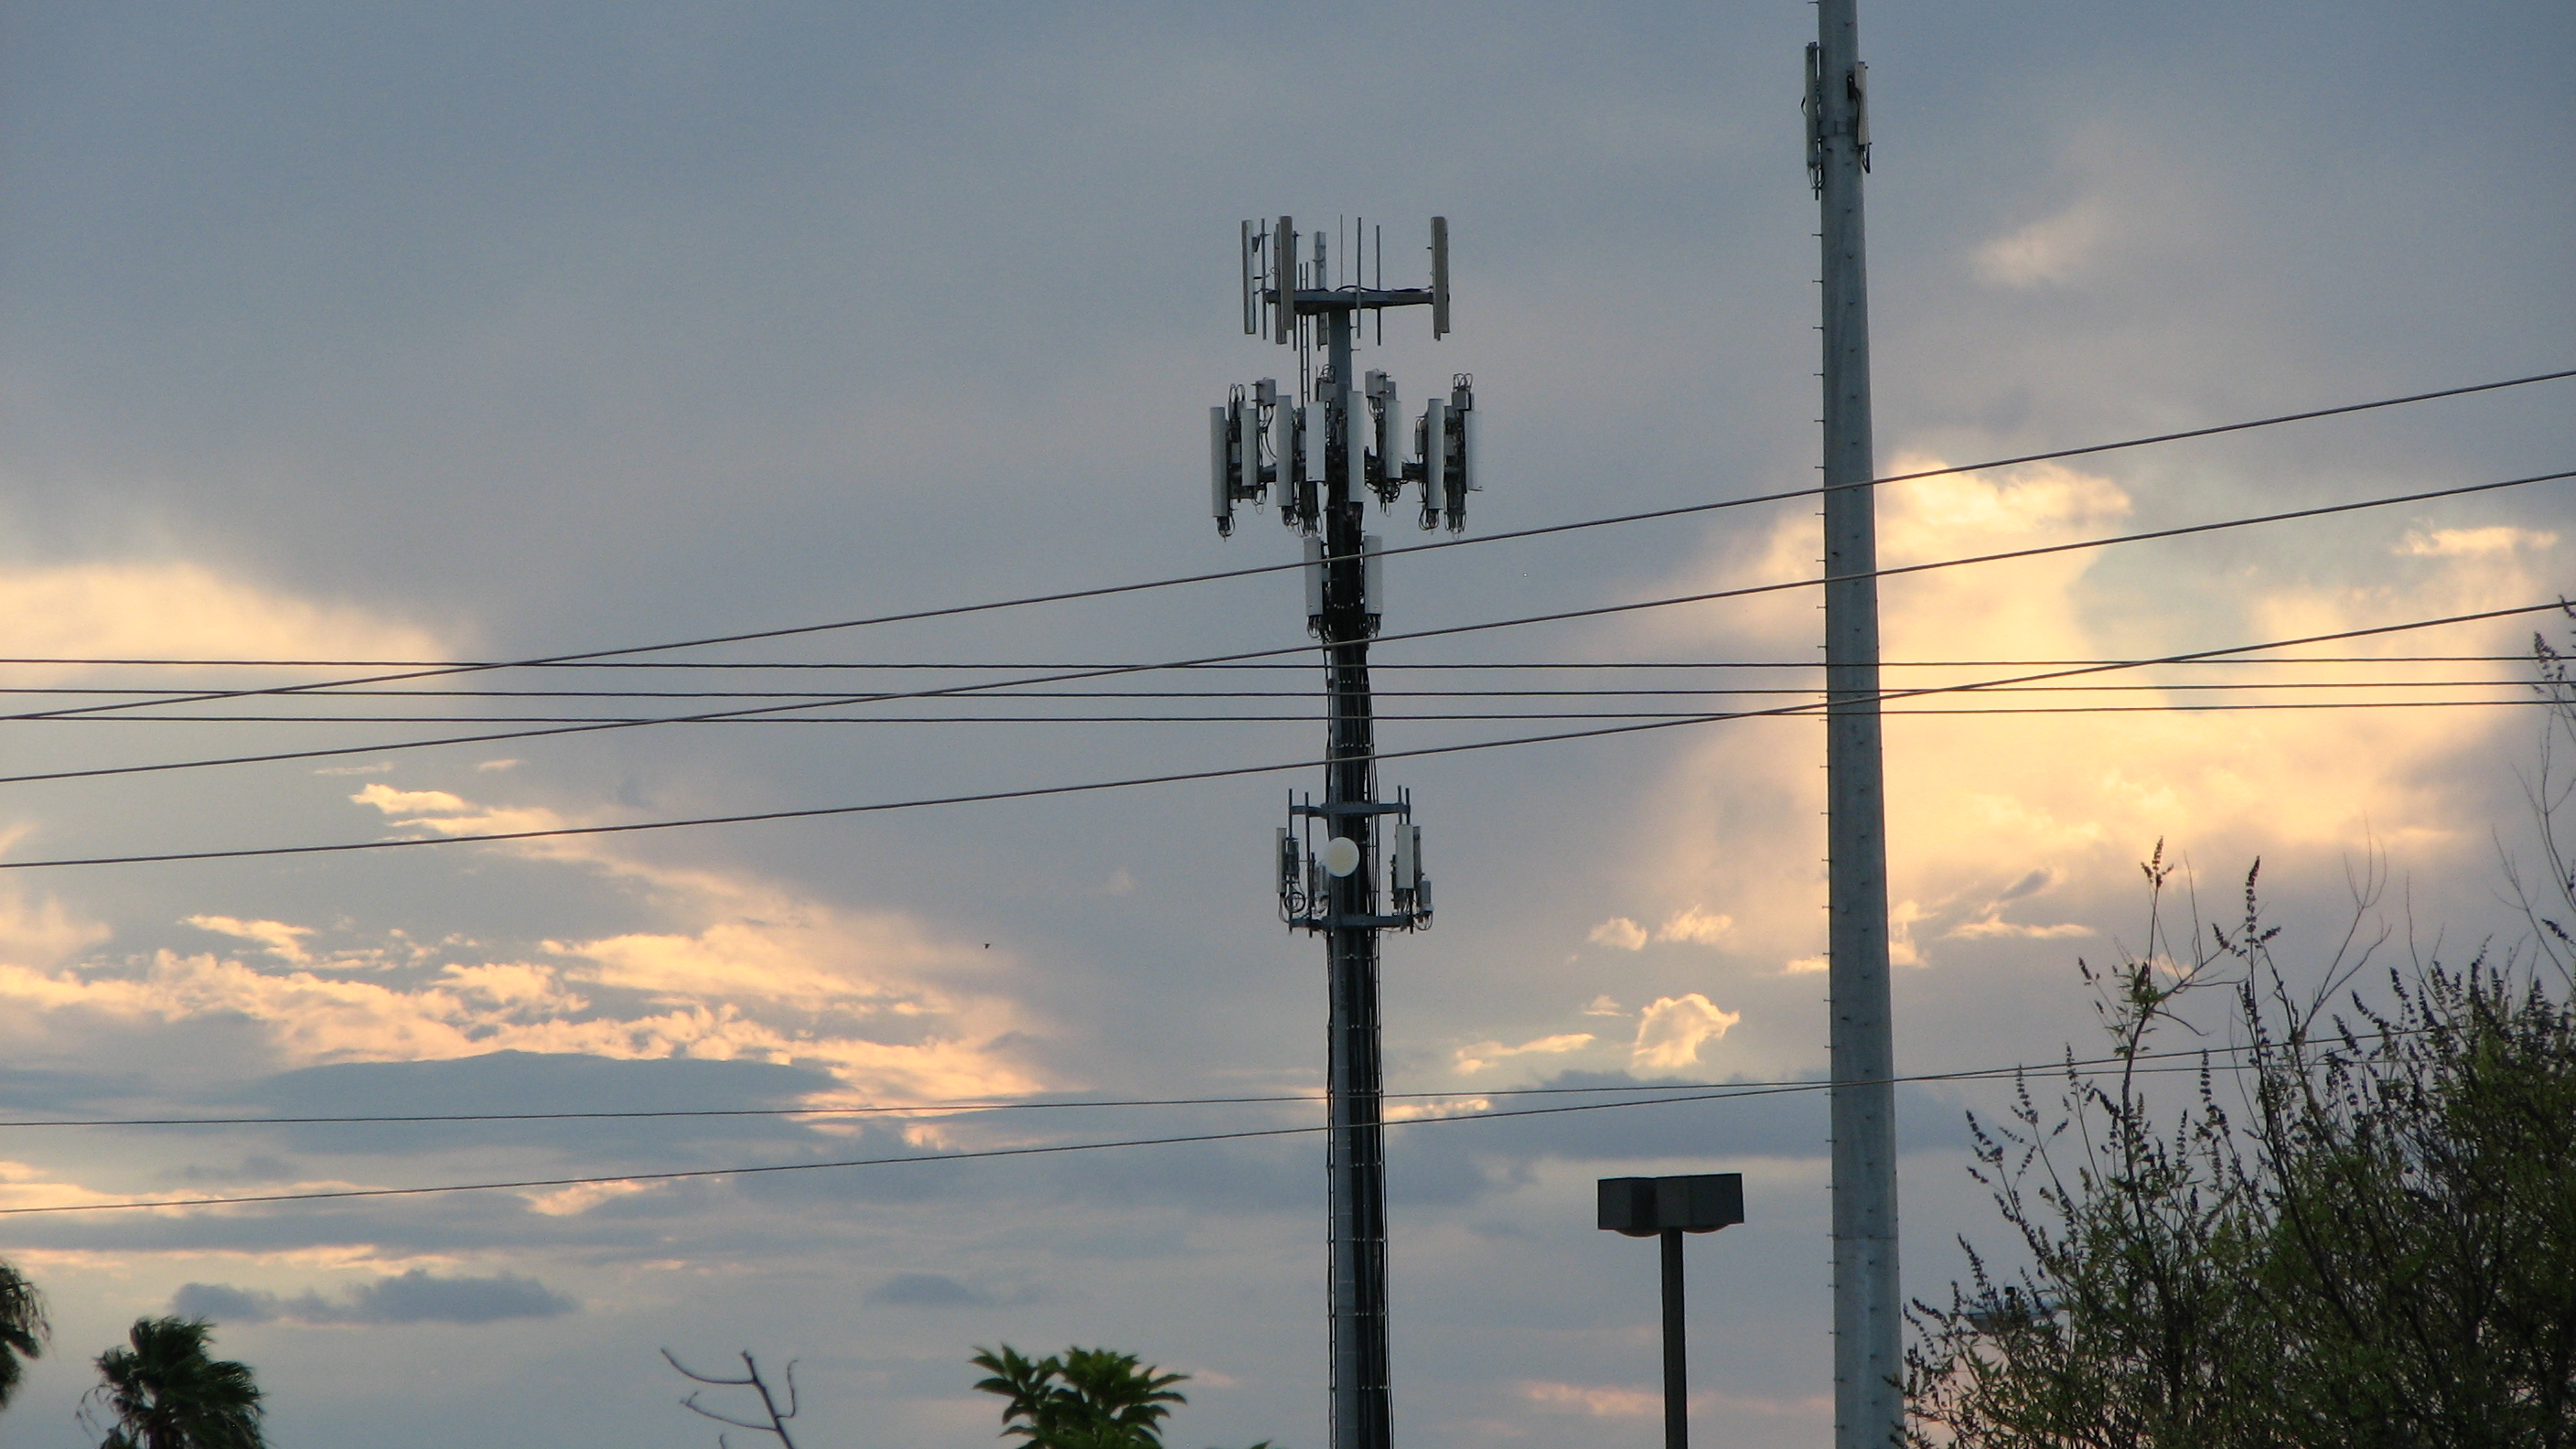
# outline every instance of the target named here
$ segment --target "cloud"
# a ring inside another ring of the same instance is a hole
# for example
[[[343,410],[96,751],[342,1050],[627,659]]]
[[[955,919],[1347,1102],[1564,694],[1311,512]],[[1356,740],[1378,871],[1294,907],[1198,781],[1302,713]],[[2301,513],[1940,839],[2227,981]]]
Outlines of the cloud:
[[[426,631],[344,606],[322,605],[268,591],[187,561],[90,562],[52,567],[0,567],[0,616],[12,620],[12,652],[23,657],[102,658],[444,658],[449,652]],[[13,680],[62,677],[77,666],[11,666]]]
[[[1687,942],[1701,944],[1713,944],[1734,926],[1732,918],[1728,915],[1708,913],[1696,906],[1685,908],[1673,914],[1655,931],[1655,939],[1664,942]]]
[[[1663,1413],[1663,1395],[1659,1389],[1622,1385],[1594,1385],[1542,1380],[1524,1380],[1514,1386],[1523,1399],[1542,1411],[1612,1418],[1652,1418]],[[1820,1395],[1801,1398],[1777,1398],[1728,1394],[1703,1390],[1688,1395],[1689,1407],[1697,1414],[1719,1413],[1814,1420],[1831,1412],[1831,1396]]]
[[[1497,1041],[1487,1041],[1458,1049],[1455,1055],[1456,1070],[1471,1073],[1511,1057],[1530,1054],[1559,1054],[1581,1049],[1595,1039],[1591,1033],[1573,1033],[1542,1037],[1514,1046],[1507,1046]]]
[[[1659,998],[1645,1008],[1632,1052],[1632,1064],[1642,1068],[1672,1069],[1696,1064],[1702,1043],[1722,1037],[1741,1020],[1740,1014],[1718,1009],[1701,993],[1689,993],[1683,996]]]
[[[100,1031],[219,1019],[252,1026],[279,1065],[453,1059],[502,1052],[811,1063],[835,1072],[850,1092],[879,1099],[931,1100],[1033,1091],[1040,1083],[1008,1059],[1023,1030],[1015,1007],[990,995],[960,993],[938,979],[962,971],[989,972],[998,953],[941,936],[904,912],[847,910],[745,875],[636,862],[595,838],[497,846],[489,854],[580,869],[632,894],[654,917],[654,929],[527,944],[528,954],[494,952],[453,936],[428,945],[394,929],[326,953],[314,945],[317,928],[289,921],[200,913],[188,923],[262,948],[245,959],[168,950],[113,961],[84,959],[107,935],[54,906],[0,893],[0,1020],[59,1050],[74,1039],[44,1025],[48,1013],[69,1013]],[[372,781],[349,800],[398,820],[449,834],[551,826],[576,818],[545,807],[490,806],[454,792]],[[365,980],[344,979],[350,965],[370,967]]]
[[[1643,1418],[1662,1414],[1663,1396],[1659,1390],[1628,1386],[1583,1385],[1549,1381],[1524,1381],[1517,1386],[1522,1397],[1537,1408],[1563,1413],[1579,1413],[1595,1417]]]
[[[512,1319],[556,1317],[576,1311],[580,1304],[532,1279],[506,1273],[487,1277],[440,1277],[418,1268],[344,1288],[329,1297],[311,1289],[291,1297],[229,1285],[192,1282],[182,1285],[171,1299],[172,1314],[240,1323],[280,1322],[307,1325],[389,1326],[434,1323],[476,1325]]]
[[[1651,932],[1628,917],[1615,917],[1595,925],[1587,936],[1591,942],[1629,951],[1641,950],[1648,942],[1714,944],[1734,925],[1730,916],[1708,912],[1696,905],[1676,911]]]
[[[868,1289],[862,1297],[865,1302],[895,1306],[933,1308],[994,1306],[998,1301],[993,1295],[970,1288],[952,1277],[934,1273],[908,1272],[895,1275]]]
[[[46,970],[76,957],[111,938],[113,931],[103,924],[75,919],[56,898],[46,897],[32,902],[15,888],[0,888],[0,962]]]
[[[428,829],[444,836],[501,834],[558,829],[585,823],[541,807],[506,808],[477,806],[450,792],[435,790],[400,790],[382,783],[371,783],[349,799],[383,812],[397,824]],[[551,854],[579,848],[525,842]]]
[[[312,928],[294,926],[271,920],[243,921],[232,917],[215,915],[196,915],[185,918],[184,923],[202,930],[260,943],[270,955],[295,964],[306,964],[312,959],[301,943],[301,938],[313,934]]]
[[[2041,868],[2032,870],[1997,894],[1993,903],[1997,906],[2041,893],[2055,885],[2062,877],[2062,873],[2052,868]]]
[[[2506,710],[2442,709],[2056,715],[1930,715],[1931,704],[1892,706],[1885,740],[1892,960],[1937,969],[1946,953],[2001,961],[2003,947],[2077,939],[2083,922],[2135,879],[2134,862],[2160,837],[2221,858],[2328,859],[2365,836],[2426,866],[2484,857],[2488,806],[2452,765],[2519,725]],[[2349,582],[2305,572],[2255,586],[2223,554],[2168,554],[2142,577],[2104,553],[2081,551],[1911,576],[1888,584],[1882,626],[1890,660],[2135,658],[2221,642],[2330,633],[2403,619],[2525,604],[2555,588],[2529,530],[2452,536],[2419,531],[2402,582],[2356,562]],[[1808,856],[1725,857],[1705,822],[1725,817],[1734,836],[1805,839],[1822,801],[1818,771],[1783,768],[1780,726],[1714,733],[1694,743],[1638,829],[1634,870],[1646,886],[1734,918],[1724,946],[1794,976],[1822,971],[1821,879]],[[1892,566],[2115,532],[2134,511],[2128,493],[2108,479],[2055,465],[1933,475],[1880,492],[1881,563]],[[1813,628],[1812,603],[1747,608],[1723,619],[1635,621],[1623,643],[1746,653],[1787,648]],[[1807,517],[1734,541],[1670,584],[1675,592],[1813,573],[1814,521]],[[2348,664],[2232,667],[2227,683],[2429,682],[2454,676],[2459,666],[2364,659]],[[2031,704],[2157,704],[2206,698],[2179,689],[2206,674],[2106,676],[2023,697]],[[2507,621],[2446,633],[2444,649],[2506,654],[2525,625]],[[1996,671],[1892,665],[1895,686],[1973,682]],[[2349,652],[2423,653],[2402,634]],[[1938,468],[1931,456],[1897,454],[1891,472]],[[2036,921],[2025,902],[2073,896]],[[2170,606],[2140,608],[2140,587]]]
[[[2499,525],[2482,527],[2410,530],[2394,550],[2401,555],[2420,557],[2463,557],[2543,550],[2553,547],[2559,536],[2553,532]]]
[[[603,1182],[580,1183],[557,1189],[520,1192],[532,1212],[549,1217],[567,1217],[578,1216],[603,1203],[654,1190],[664,1183],[615,1180]]]
[[[2031,224],[1992,238],[1976,248],[1971,261],[1975,274],[1988,284],[2023,290],[2066,284],[2080,276],[2110,231],[2104,209],[2097,202],[2085,201]]]
[[[1650,939],[1649,933],[1628,917],[1614,917],[1593,927],[1587,938],[1594,943],[1632,951],[1640,950]]]
[[[2096,934],[2092,928],[2078,923],[2063,923],[2043,925],[2008,922],[1993,917],[1961,923],[1944,932],[1945,938],[1976,939],[2011,938],[2034,939],[2066,939],[2088,937]]]
[[[1623,1016],[1627,1013],[1615,999],[1606,994],[1602,994],[1595,997],[1583,1010],[1583,1015],[1596,1016]]]

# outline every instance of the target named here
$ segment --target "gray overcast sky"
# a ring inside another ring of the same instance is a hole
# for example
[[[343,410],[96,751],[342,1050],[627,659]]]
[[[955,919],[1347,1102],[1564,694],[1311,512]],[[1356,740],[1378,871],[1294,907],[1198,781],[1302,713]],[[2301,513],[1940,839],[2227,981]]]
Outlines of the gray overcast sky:
[[[1796,99],[1809,7],[1804,5],[0,6],[0,586],[15,658],[506,659],[769,628],[1293,558],[1265,514],[1220,545],[1204,517],[1204,407],[1291,362],[1236,328],[1236,220],[1382,218],[1394,278],[1441,213],[1457,237],[1458,334],[1391,318],[1381,365],[1417,400],[1473,372],[1489,455],[1471,534],[1794,488],[1813,475],[1814,259]],[[1311,1090],[1321,1076],[1318,950],[1276,928],[1262,858],[1292,775],[818,822],[283,860],[10,872],[0,882],[0,1099],[17,1117],[898,1103],[1000,1093],[1188,1097]],[[1932,467],[2571,366],[2575,26],[2563,5],[1865,5],[1872,82],[1871,277],[1881,466]],[[703,1444],[654,1348],[801,1358],[814,1444],[980,1444],[999,1426],[964,1361],[973,1344],[1111,1344],[1196,1375],[1175,1443],[1323,1443],[1320,1146],[1289,1139],[721,1181],[282,1208],[0,1219],[0,1250],[52,1294],[58,1335],[7,1418],[19,1442],[70,1447],[88,1359],[138,1314],[203,1310],[273,1391],[276,1444]],[[2143,940],[2137,864],[2163,839],[2224,918],[2252,861],[2301,961],[2322,962],[2350,912],[2348,871],[2384,864],[2395,929],[2511,938],[2496,898],[2540,736],[2527,708],[1937,717],[1889,727],[1901,1070],[2048,1060],[2090,1029],[2075,965]],[[1822,1068],[1819,734],[1810,722],[1752,722],[1388,764],[1425,823],[1441,919],[1386,951],[1389,1086],[1456,1096],[1551,1081],[1776,1079]],[[686,712],[673,698],[383,697],[238,707],[340,723],[12,722],[9,775],[336,746],[346,757],[0,786],[9,861],[778,810],[1312,757],[1304,671],[1126,678],[1103,689],[1290,690],[1289,697],[885,707],[880,714],[1286,714],[1226,724],[734,723],[378,753],[455,727],[346,720]],[[1732,1444],[1815,1445],[1829,1430],[1822,1108],[1791,1097],[1400,1130],[1391,1137],[1398,1433],[1426,1445],[1656,1442],[1652,1254],[1588,1226],[1594,1176],[1740,1167],[1752,1220],[1693,1247],[1699,1422]],[[1888,652],[1896,660],[2135,657],[2542,602],[2570,590],[2570,491],[2555,485],[1889,583]],[[1205,1106],[794,1124],[6,1133],[4,1205],[651,1171],[1298,1125],[1300,1110]],[[2357,418],[1886,489],[1885,560],[1933,559],[2576,467],[2562,382]],[[1782,505],[1394,560],[1388,628],[1420,629],[1799,577],[1815,567],[1812,510]],[[1298,645],[1296,584],[1280,576],[679,654],[730,664],[1113,663]],[[1814,600],[1782,596],[1385,646],[1390,665],[1810,659]],[[1936,1295],[1997,1225],[1960,1169],[1967,1088],[1923,1087],[1902,1101],[1907,1286]],[[2460,661],[2231,668],[2023,704],[2174,703],[2217,680],[2371,686],[2300,697],[2512,701],[2522,665]],[[954,676],[867,669],[509,671],[455,688],[631,691],[871,689]],[[1692,696],[1389,695],[1390,750],[1530,732],[1529,724],[1400,716],[1689,708]],[[1803,672],[1387,670],[1387,690],[1799,687]],[[349,669],[5,665],[9,689],[234,689],[347,676]],[[2342,653],[2516,655],[2542,619],[2383,638]]]

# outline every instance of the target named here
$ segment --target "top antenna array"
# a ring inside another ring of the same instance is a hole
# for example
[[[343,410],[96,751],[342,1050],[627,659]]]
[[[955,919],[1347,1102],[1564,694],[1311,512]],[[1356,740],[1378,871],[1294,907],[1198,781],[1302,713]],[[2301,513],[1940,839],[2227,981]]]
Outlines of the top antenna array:
[[[1421,527],[1463,530],[1468,493],[1481,490],[1474,460],[1477,425],[1471,376],[1455,373],[1448,399],[1434,399],[1412,429],[1409,449],[1394,380],[1382,371],[1359,372],[1353,358],[1367,314],[1376,314],[1382,341],[1383,312],[1392,307],[1428,306],[1435,340],[1450,332],[1448,221],[1430,219],[1430,286],[1393,289],[1384,286],[1382,230],[1353,218],[1328,233],[1301,234],[1290,217],[1240,223],[1241,305],[1245,332],[1297,349],[1298,379],[1292,392],[1271,379],[1232,389],[1227,405],[1211,409],[1211,506],[1221,536],[1231,534],[1236,504],[1278,501],[1282,522],[1313,539],[1330,533],[1329,516],[1351,508],[1367,492],[1389,507],[1409,483],[1421,486]],[[1335,286],[1332,241],[1343,241],[1347,283]]]
[[[1428,287],[1387,289],[1383,272],[1382,228],[1371,231],[1360,221],[1348,228],[1350,261],[1343,265],[1348,281],[1335,287],[1326,234],[1313,233],[1310,247],[1289,216],[1269,221],[1244,220],[1240,225],[1241,294],[1244,332],[1284,345],[1305,340],[1305,320],[1334,312],[1377,312],[1389,307],[1429,305],[1434,339],[1444,338],[1450,331],[1448,228],[1445,216],[1430,219],[1431,274]],[[1373,267],[1360,244],[1364,233],[1376,242]]]

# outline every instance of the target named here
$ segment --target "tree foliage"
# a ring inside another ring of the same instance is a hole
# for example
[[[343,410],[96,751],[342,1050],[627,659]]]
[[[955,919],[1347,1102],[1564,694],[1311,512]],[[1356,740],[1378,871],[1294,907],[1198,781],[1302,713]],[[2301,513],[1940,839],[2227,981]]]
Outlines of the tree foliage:
[[[1967,1243],[1972,1274],[1943,1307],[1917,1301],[1907,1367],[1912,1443],[2000,1449],[2278,1449],[2326,1445],[2426,1449],[2576,1446],[2576,991],[2576,873],[2562,844],[2567,796],[2544,763],[2534,790],[2552,889],[2521,901],[2534,931],[2519,945],[2376,970],[2378,948],[2356,925],[2310,991],[2297,991],[2275,958],[2279,932],[2262,921],[2251,872],[2235,927],[2169,929],[2171,870],[2159,853],[2146,867],[2152,905],[2144,948],[2106,971],[2083,966],[2112,1050],[2104,1069],[2069,1062],[2058,1099],[2044,1109],[2025,1080],[2006,1121],[1973,1123],[1978,1169],[2030,1264],[2007,1278]],[[2227,1002],[2228,1047],[2162,1051],[2174,1031],[2192,1029],[2182,1006],[2215,993]],[[2576,700],[2563,661],[2544,644],[2539,651],[2558,736],[2576,743]],[[2180,1070],[2192,1083],[2180,1102],[2155,1080]],[[2368,916],[2378,882],[2363,881],[2356,922]]]
[[[989,1372],[975,1387],[1005,1399],[1003,1434],[1023,1436],[1028,1449],[1162,1449],[1161,1424],[1173,1405],[1187,1402],[1172,1386],[1187,1379],[1186,1374],[1160,1372],[1158,1366],[1141,1365],[1138,1356],[1099,1348],[1070,1347],[1061,1354],[1032,1361],[1004,1343],[998,1350],[979,1349],[970,1361]]]
[[[50,1331],[41,1292],[12,1265],[0,1260],[0,1408],[6,1408],[24,1377],[24,1361],[38,1357]]]
[[[108,1349],[95,1360],[102,1381],[84,1404],[83,1419],[89,1421],[97,1407],[104,1407],[114,1418],[100,1449],[263,1449],[263,1396],[248,1365],[210,1357],[211,1324],[200,1318],[138,1319],[130,1329],[128,1346]]]

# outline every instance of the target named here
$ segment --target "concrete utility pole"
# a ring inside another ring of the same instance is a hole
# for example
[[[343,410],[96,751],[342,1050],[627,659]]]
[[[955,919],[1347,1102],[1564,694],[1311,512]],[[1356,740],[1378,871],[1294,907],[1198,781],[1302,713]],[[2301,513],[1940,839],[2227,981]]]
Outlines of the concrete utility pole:
[[[1883,1449],[1902,1437],[1901,1322],[1893,1120],[1892,1048],[1874,509],[1863,194],[1869,158],[1865,65],[1858,59],[1856,0],[1819,0],[1819,38],[1807,55],[1808,166],[1821,209],[1823,438],[1829,853],[1829,965],[1836,1449]]]
[[[1274,851],[1283,920],[1325,937],[1327,945],[1330,1345],[1333,1449],[1389,1449],[1390,1393],[1378,980],[1379,932],[1425,928],[1431,920],[1430,888],[1408,799],[1378,800],[1368,647],[1380,624],[1379,542],[1363,530],[1368,494],[1389,506],[1409,483],[1421,486],[1421,527],[1464,528],[1465,494],[1472,489],[1473,396],[1470,380],[1458,375],[1446,400],[1433,400],[1412,433],[1417,458],[1403,457],[1402,418],[1393,381],[1381,372],[1358,376],[1354,360],[1363,314],[1412,305],[1431,306],[1435,338],[1448,332],[1446,218],[1433,218],[1431,287],[1387,290],[1365,285],[1362,265],[1345,264],[1351,285],[1331,287],[1326,237],[1315,234],[1311,261],[1303,260],[1292,218],[1242,224],[1244,330],[1299,349],[1300,378],[1293,395],[1266,379],[1211,410],[1212,504],[1221,535],[1231,533],[1235,504],[1276,498],[1282,521],[1304,537],[1308,623],[1325,653],[1329,733],[1325,801],[1290,800],[1291,826],[1277,831]],[[1352,264],[1362,257],[1357,225],[1349,230]],[[1324,345],[1323,367],[1312,365],[1317,331]],[[1318,824],[1327,838],[1319,854],[1310,837]]]

